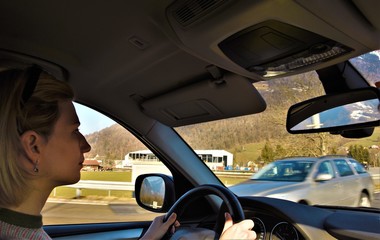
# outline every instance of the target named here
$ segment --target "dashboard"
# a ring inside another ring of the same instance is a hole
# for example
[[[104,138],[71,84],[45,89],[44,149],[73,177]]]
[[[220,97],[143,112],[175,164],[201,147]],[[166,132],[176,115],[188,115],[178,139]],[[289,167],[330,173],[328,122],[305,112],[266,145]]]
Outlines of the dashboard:
[[[283,219],[269,215],[265,213],[257,211],[245,211],[246,218],[251,218],[254,222],[254,230],[257,235],[257,240],[264,240],[268,239],[275,240],[289,240],[287,239],[296,240],[303,240],[305,239],[301,233],[294,227],[292,223],[283,220]]]
[[[294,240],[317,239],[342,239],[346,240],[357,239],[380,239],[380,232],[379,228],[380,218],[380,211],[376,209],[354,208],[344,208],[324,207],[310,206],[296,203],[284,200],[264,197],[238,197],[243,208],[246,219],[251,218],[255,224],[254,229],[257,235],[257,240]]]

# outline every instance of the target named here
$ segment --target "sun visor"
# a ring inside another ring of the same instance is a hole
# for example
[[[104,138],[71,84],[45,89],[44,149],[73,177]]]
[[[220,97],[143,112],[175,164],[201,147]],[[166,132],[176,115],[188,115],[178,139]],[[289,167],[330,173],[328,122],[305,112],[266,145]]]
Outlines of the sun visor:
[[[14,68],[18,68],[22,69],[34,64],[39,66],[45,71],[52,75],[59,80],[68,80],[68,72],[63,68],[51,62],[42,59],[27,55],[23,54],[2,49],[0,49],[0,69]]]
[[[229,73],[224,75],[222,79],[203,81],[196,83],[144,101],[141,105],[145,114],[171,127],[175,127],[204,122],[221,119],[245,115],[257,113],[264,111],[266,107],[266,103],[257,90],[247,78],[235,74]]]

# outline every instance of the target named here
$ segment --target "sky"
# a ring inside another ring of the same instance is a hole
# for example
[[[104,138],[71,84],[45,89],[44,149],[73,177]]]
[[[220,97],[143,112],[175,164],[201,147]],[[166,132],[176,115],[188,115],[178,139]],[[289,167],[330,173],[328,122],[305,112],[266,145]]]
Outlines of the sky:
[[[90,134],[97,131],[101,130],[112,125],[117,123],[102,114],[99,113],[89,108],[77,103],[74,103],[75,108],[81,124],[79,128],[80,132],[84,135]]]

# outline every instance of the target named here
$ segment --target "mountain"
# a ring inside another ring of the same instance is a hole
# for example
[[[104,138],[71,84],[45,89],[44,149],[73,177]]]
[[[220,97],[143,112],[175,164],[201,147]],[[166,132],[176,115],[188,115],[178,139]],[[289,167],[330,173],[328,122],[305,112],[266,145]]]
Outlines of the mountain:
[[[85,136],[92,148],[90,152],[86,154],[86,157],[91,158],[98,156],[102,159],[115,160],[119,160],[123,159],[128,152],[140,150],[146,148],[137,138],[128,131],[118,124],[115,124],[111,126],[94,133]]]

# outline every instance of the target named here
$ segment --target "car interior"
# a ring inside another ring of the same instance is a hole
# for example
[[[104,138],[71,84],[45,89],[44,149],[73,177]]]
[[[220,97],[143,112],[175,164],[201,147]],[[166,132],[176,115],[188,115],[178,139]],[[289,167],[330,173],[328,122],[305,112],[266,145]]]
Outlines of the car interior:
[[[20,62],[38,65],[58,79],[69,83],[75,91],[75,101],[91,108],[109,117],[133,134],[164,163],[173,177],[162,177],[165,190],[164,205],[158,210],[143,204],[140,195],[143,179],[160,175],[142,175],[136,186],[136,201],[148,210],[163,213],[177,212],[182,228],[166,239],[178,239],[187,235],[194,237],[199,229],[210,229],[221,235],[224,223],[223,212],[230,211],[235,221],[249,218],[254,220],[257,239],[380,239],[379,208],[360,208],[311,206],[274,198],[234,195],[199,158],[187,142],[173,128],[223,119],[261,113],[269,106],[253,84],[316,71],[326,94],[320,98],[303,102],[290,108],[285,128],[292,134],[326,132],[348,138],[369,137],[380,123],[380,117],[361,122],[310,129],[302,128],[301,122],[327,109],[361,101],[380,99],[375,78],[368,82],[348,60],[380,49],[380,0],[334,0],[330,1],[308,0],[165,0],[110,1],[92,0],[73,1],[14,0],[0,2],[0,65]],[[116,222],[118,223],[62,224],[45,226],[45,231],[54,239],[139,239],[152,221]]]

